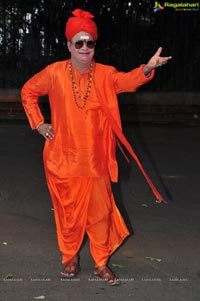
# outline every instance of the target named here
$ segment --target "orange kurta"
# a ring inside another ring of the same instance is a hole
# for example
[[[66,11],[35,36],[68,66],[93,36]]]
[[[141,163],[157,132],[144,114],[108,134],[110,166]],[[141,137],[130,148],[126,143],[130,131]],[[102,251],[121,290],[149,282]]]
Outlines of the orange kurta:
[[[51,108],[52,125],[55,133],[55,138],[45,141],[44,154],[44,163],[46,178],[54,207],[59,247],[63,256],[62,263],[68,262],[79,250],[85,231],[87,232],[90,239],[91,251],[97,266],[106,264],[109,255],[120,245],[122,241],[129,233],[115,204],[110,185],[110,180],[117,181],[118,172],[115,151],[116,146],[115,135],[99,99],[103,100],[121,129],[120,117],[117,103],[116,94],[127,91],[135,91],[138,87],[151,79],[153,74],[148,78],[142,73],[142,66],[128,73],[119,72],[113,67],[95,63],[93,81],[90,94],[84,109],[82,110],[77,107],[73,99],[72,86],[68,68],[69,60],[50,65],[30,79],[24,86],[22,90],[22,101],[31,126],[34,130],[44,119],[38,105],[38,96],[48,94]],[[79,90],[84,94],[87,86],[88,71],[81,75],[73,68],[74,73]]]
[[[46,141],[45,146],[45,166],[48,167],[48,173],[57,176],[66,175],[70,167],[65,165],[66,161],[66,149],[71,146],[68,143],[68,128],[69,122],[68,113],[69,105],[73,100],[71,82],[69,75],[68,67],[69,61],[58,62],[48,66],[29,80],[24,86],[22,90],[22,99],[23,105],[32,129],[36,129],[37,125],[45,120],[38,105],[38,96],[48,95],[51,109],[52,124],[56,135],[52,141]],[[93,98],[97,98],[99,102],[104,102],[114,118],[119,128],[121,128],[120,116],[116,94],[124,92],[132,92],[137,90],[137,88],[152,79],[154,72],[147,78],[143,73],[142,66],[127,73],[117,71],[114,67],[99,64],[95,64],[95,69],[92,88]],[[110,124],[109,124],[107,133],[104,134],[105,136],[102,147],[106,149],[107,159],[107,164],[111,180],[116,182],[118,177],[117,163],[115,156],[115,135]],[[105,115],[102,109],[102,115]],[[91,119],[93,123],[95,118]],[[86,73],[82,77],[86,77]],[[61,169],[59,164],[62,164]]]

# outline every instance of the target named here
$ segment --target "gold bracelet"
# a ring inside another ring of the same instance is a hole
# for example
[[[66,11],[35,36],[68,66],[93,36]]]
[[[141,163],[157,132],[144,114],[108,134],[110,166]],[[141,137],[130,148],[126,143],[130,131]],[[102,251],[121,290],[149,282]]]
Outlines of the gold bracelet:
[[[43,124],[45,123],[43,122],[41,122],[37,125],[36,130]]]

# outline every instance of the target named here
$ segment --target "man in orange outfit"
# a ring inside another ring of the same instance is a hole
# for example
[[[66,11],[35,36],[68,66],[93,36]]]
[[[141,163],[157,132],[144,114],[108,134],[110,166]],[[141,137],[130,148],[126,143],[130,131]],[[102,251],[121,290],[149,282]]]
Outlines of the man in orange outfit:
[[[125,139],[121,131],[120,117],[116,95],[123,92],[131,92],[136,91],[138,87],[148,82],[153,77],[155,68],[166,63],[172,57],[160,57],[163,48],[159,48],[149,62],[127,73],[117,71],[114,67],[99,64],[94,61],[95,43],[98,36],[96,25],[92,19],[94,15],[77,8],[66,24],[66,34],[68,49],[71,54],[71,59],[51,64],[28,80],[22,88],[22,102],[32,129],[36,129],[46,140],[43,155],[46,178],[54,209],[59,249],[62,255],[62,263],[65,265],[61,275],[65,277],[75,277],[79,270],[78,253],[86,231],[90,241],[90,248],[95,264],[94,274],[105,280],[108,284],[113,285],[119,284],[118,279],[108,267],[107,263],[110,256],[120,245],[129,232],[115,204],[111,188],[110,181],[117,182],[118,172],[115,152],[116,148],[116,136],[127,147]],[[51,109],[51,124],[46,123],[38,105],[38,96],[48,95]],[[153,186],[153,192],[160,196]]]

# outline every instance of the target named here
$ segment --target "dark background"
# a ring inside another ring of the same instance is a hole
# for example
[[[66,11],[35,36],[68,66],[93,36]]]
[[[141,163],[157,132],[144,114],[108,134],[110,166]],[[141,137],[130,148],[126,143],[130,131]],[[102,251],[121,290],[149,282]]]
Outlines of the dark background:
[[[151,91],[191,91],[196,92],[200,90],[200,11],[176,11],[172,8],[166,8],[155,13],[153,9],[155,2],[151,0],[130,1],[112,0],[108,1],[104,0],[96,1],[87,0],[83,1],[45,0],[37,1],[25,0],[1,0],[0,11],[0,89],[14,88],[19,89],[28,78],[48,64],[52,62],[69,58],[64,34],[66,21],[74,9],[81,8],[90,11],[95,17],[99,32],[99,37],[97,45],[95,58],[97,62],[113,65],[120,70],[127,71],[145,62],[152,56],[159,46],[163,47],[163,55],[173,55],[173,60],[163,68],[159,70],[159,75],[150,83],[141,89]]]

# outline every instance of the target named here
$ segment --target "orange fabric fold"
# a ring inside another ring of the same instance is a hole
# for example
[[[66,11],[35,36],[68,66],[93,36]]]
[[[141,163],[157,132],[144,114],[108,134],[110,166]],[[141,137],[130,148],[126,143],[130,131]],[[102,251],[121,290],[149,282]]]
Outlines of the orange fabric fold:
[[[77,253],[83,240],[85,232],[86,231],[90,239],[90,247],[93,258],[94,258],[96,267],[102,266],[106,264],[109,257],[120,245],[125,238],[130,234],[124,222],[122,217],[115,204],[112,192],[111,190],[109,177],[101,177],[97,178],[85,177],[71,177],[62,181],[56,181],[50,178],[48,180],[48,185],[54,207],[54,211],[57,231],[57,235],[59,248],[62,254],[62,263],[64,264],[70,261]]]
[[[128,141],[127,140],[125,136],[123,134],[121,130],[118,126],[115,120],[111,114],[107,107],[101,98],[102,97],[99,97],[102,107],[105,113],[114,132],[119,139],[125,147],[129,152],[133,158],[136,162],[141,171],[146,179],[151,189],[157,200],[167,203],[163,198],[154,185],[146,172],[143,167],[138,157]],[[121,147],[120,148],[124,155],[125,155]],[[126,158],[127,160],[127,157],[125,156]]]

